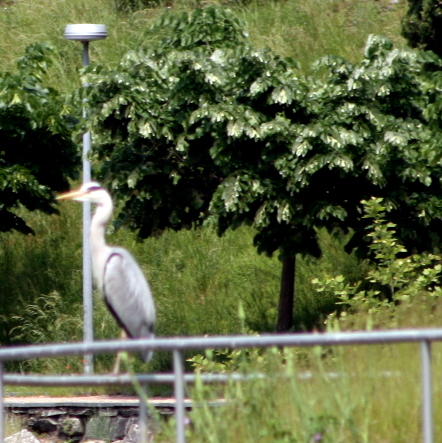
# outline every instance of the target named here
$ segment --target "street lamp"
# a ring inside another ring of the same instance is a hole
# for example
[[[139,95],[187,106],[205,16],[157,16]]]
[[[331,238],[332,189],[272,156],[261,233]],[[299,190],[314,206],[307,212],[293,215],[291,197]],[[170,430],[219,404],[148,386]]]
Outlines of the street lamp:
[[[91,219],[91,206],[90,202],[83,202],[83,308],[84,312],[83,339],[85,343],[91,343],[93,340],[93,301],[92,278],[91,248],[90,245],[89,234]],[[65,29],[64,37],[69,40],[80,41],[83,45],[83,66],[89,66],[89,42],[107,38],[107,33],[106,26],[102,24],[68,24]],[[91,146],[91,134],[89,131],[83,134],[83,183],[91,181],[91,167],[88,156]],[[94,373],[93,364],[93,357],[91,353],[84,355],[84,373],[89,374]],[[86,110],[83,106],[83,117],[86,118]],[[85,83],[83,86],[88,87]]]

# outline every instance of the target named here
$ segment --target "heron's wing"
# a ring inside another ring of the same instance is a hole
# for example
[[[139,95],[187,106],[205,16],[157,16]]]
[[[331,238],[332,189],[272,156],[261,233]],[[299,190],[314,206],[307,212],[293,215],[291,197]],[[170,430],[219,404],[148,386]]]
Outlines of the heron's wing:
[[[113,248],[109,255],[104,269],[103,282],[103,296],[110,310],[120,325],[130,337],[136,338],[143,337],[152,337],[155,321],[155,309],[150,288],[139,266],[129,252],[121,248]]]

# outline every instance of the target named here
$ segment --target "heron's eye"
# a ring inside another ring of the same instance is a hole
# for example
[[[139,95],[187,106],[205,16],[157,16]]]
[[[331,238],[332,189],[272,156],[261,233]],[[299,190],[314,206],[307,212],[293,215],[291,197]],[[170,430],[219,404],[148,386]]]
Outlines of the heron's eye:
[[[99,186],[92,186],[87,188],[87,192],[91,192],[101,190],[103,190],[103,188]]]

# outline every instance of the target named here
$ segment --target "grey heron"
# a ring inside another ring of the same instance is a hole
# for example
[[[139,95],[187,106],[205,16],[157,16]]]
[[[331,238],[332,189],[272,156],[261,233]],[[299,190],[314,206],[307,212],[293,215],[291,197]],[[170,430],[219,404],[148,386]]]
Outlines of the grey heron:
[[[129,251],[123,248],[107,245],[105,238],[105,229],[112,216],[113,208],[112,199],[108,191],[95,182],[83,183],[80,188],[57,196],[57,200],[73,200],[81,202],[88,201],[96,205],[95,212],[91,221],[90,232],[93,277],[96,286],[101,293],[109,310],[128,337],[135,338],[153,338],[156,315],[152,293],[140,267]],[[151,351],[141,352],[142,359],[147,363],[151,357]],[[114,372],[118,371],[119,358]]]

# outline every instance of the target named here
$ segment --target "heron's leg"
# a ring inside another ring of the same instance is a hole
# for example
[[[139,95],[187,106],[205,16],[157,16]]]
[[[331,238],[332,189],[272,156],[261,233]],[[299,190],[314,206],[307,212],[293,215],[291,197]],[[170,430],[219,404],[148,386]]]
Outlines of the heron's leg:
[[[121,352],[121,360],[125,366],[132,381],[132,385],[138,395],[140,400],[139,411],[140,443],[147,443],[152,441],[153,437],[152,431],[149,430],[147,421],[148,413],[153,416],[156,420],[160,421],[157,411],[149,404],[148,400],[147,385],[143,383],[142,385],[137,378],[133,365],[133,356],[131,356],[126,352]]]
[[[120,372],[121,361],[123,356],[124,355],[125,355],[125,359],[127,359],[127,352],[121,351],[119,352],[118,352],[112,373],[115,374],[119,374]],[[121,339],[127,339],[127,335],[124,330],[122,330],[120,336]]]

